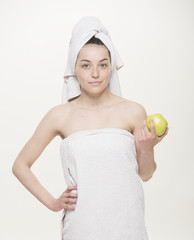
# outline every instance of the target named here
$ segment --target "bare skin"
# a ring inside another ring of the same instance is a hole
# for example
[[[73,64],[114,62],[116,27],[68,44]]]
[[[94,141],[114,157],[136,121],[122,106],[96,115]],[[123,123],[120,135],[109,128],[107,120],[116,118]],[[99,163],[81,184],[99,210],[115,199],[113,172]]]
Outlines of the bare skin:
[[[14,174],[25,187],[42,203],[49,209],[53,211],[59,211],[65,208],[73,210],[76,206],[69,203],[76,204],[78,195],[72,192],[73,189],[77,191],[77,186],[69,187],[57,198],[53,197],[41,184],[31,170],[31,167],[47,146],[57,135],[63,139],[74,133],[79,131],[103,128],[119,128],[126,129],[134,135],[135,139],[135,144],[137,152],[137,160],[139,168],[138,173],[140,177],[143,181],[148,181],[152,176],[156,168],[156,164],[154,160],[154,146],[160,142],[167,134],[168,129],[163,136],[159,137],[156,134],[153,122],[154,121],[150,120],[151,132],[147,128],[145,119],[147,115],[145,109],[139,104],[115,95],[108,91],[108,84],[111,72],[111,65],[109,55],[106,47],[94,45],[86,45],[81,50],[78,56],[75,69],[75,73],[81,86],[81,95],[68,103],[58,105],[49,110],[40,122],[31,138],[28,141],[18,155],[13,165],[12,169]],[[90,82],[100,80],[101,84],[94,86]]]

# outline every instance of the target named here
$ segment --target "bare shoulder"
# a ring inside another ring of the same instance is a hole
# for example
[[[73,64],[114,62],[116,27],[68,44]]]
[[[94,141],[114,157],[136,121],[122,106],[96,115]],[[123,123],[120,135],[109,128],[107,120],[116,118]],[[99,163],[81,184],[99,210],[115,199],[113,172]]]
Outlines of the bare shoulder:
[[[128,120],[130,125],[134,125],[134,128],[137,122],[142,122],[146,117],[147,116],[145,108],[140,104],[134,101],[121,97],[118,97],[117,95],[116,99],[119,104],[118,105],[119,109],[124,113],[124,115]]]
[[[68,116],[70,112],[70,107],[68,103],[66,104],[62,104],[56,105],[49,109],[43,119],[42,122],[44,122],[44,125],[50,125],[52,129],[53,132],[55,132],[55,135],[58,135],[62,137],[63,139],[63,127],[67,121]]]
[[[125,100],[126,108],[128,113],[132,114],[133,117],[138,118],[143,118],[141,117],[145,118],[146,114],[146,111],[144,107],[142,107],[144,106],[136,102],[131,100],[125,99],[126,101]]]
[[[145,108],[140,104],[134,101],[126,99],[124,105],[125,103],[125,112],[127,120],[130,126],[130,128],[133,134],[135,133],[137,129],[141,128],[143,123],[143,120],[145,120],[147,116]]]
[[[70,107],[68,103],[66,104],[61,104],[53,106],[51,109],[49,109],[48,113],[47,113],[50,118],[55,118],[55,120],[60,118],[61,117],[65,118],[63,117],[67,116],[68,111],[69,113]]]

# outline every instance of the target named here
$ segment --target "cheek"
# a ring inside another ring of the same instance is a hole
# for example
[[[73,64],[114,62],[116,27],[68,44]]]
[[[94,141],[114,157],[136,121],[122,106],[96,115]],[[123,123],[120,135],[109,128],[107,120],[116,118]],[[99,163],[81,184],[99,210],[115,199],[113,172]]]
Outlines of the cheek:
[[[108,78],[108,81],[111,75],[111,71],[106,71],[102,73],[104,77],[104,78]]]
[[[89,73],[86,71],[80,70],[77,75],[78,79],[80,82],[84,82],[87,81],[88,77],[89,77]]]

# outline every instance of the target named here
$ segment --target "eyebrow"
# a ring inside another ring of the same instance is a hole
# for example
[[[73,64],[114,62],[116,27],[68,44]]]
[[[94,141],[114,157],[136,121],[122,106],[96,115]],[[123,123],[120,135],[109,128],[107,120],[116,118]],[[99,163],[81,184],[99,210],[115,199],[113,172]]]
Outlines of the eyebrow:
[[[82,59],[80,62],[84,61],[88,62],[92,62],[86,59]],[[98,62],[102,62],[109,59],[105,58],[101,60]]]

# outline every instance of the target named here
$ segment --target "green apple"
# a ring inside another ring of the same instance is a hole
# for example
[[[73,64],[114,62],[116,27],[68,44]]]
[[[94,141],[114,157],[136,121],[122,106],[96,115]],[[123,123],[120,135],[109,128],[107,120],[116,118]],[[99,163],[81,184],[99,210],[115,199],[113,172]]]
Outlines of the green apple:
[[[168,123],[166,119],[160,114],[158,113],[157,113],[147,116],[147,120],[146,120],[149,131],[151,131],[149,119],[150,119],[150,116],[153,120],[157,136],[162,136],[165,132],[168,125]]]

